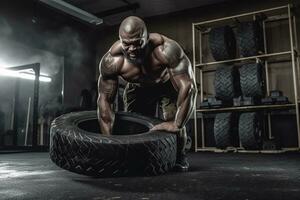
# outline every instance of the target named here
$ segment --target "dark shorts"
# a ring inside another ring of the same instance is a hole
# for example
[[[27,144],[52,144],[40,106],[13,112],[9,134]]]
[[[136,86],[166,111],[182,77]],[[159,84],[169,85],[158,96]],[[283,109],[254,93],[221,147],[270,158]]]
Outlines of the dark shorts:
[[[165,120],[174,120],[177,109],[176,107],[177,95],[178,95],[171,82],[172,81],[168,81],[164,83],[151,86],[140,86],[136,84],[131,83],[127,83],[125,88],[123,97],[125,109],[125,111],[130,112],[134,112],[139,113],[146,116],[155,116],[157,109],[158,104],[162,112],[163,118]]]

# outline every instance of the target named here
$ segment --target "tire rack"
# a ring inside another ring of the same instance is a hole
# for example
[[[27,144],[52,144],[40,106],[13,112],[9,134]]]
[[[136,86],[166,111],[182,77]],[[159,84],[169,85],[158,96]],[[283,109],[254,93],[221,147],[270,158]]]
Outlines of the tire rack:
[[[258,62],[260,58],[265,58],[266,82],[266,91],[269,96],[270,91],[269,84],[268,63],[267,58],[279,56],[290,56],[290,60],[292,65],[293,86],[294,94],[294,103],[281,105],[262,105],[252,106],[230,107],[211,109],[200,109],[196,108],[194,112],[194,131],[195,143],[194,141],[195,152],[200,151],[213,151],[218,152],[229,151],[227,150],[221,150],[214,147],[205,147],[204,117],[203,117],[202,113],[234,112],[246,111],[269,110],[295,110],[296,116],[297,128],[298,146],[291,148],[282,148],[282,150],[253,150],[249,151],[242,148],[233,148],[233,151],[244,152],[278,153],[288,151],[300,150],[300,141],[299,106],[298,85],[297,81],[300,75],[297,34],[296,25],[296,20],[295,15],[292,14],[292,4],[282,6],[251,12],[241,14],[197,23],[192,23],[193,66],[196,79],[196,68],[199,68],[200,96],[200,101],[203,102],[203,73],[215,70],[205,70],[206,67],[218,64],[250,60],[255,60]],[[263,38],[265,51],[264,54],[248,57],[243,57],[234,59],[210,62],[203,63],[202,42],[202,35],[208,32],[201,26],[209,24],[229,20],[236,20],[242,17],[251,17],[255,18],[257,14],[261,14],[275,12],[280,12],[285,15],[279,18],[274,15],[270,15],[276,17],[271,21],[284,20],[288,20],[288,24],[290,39],[290,51],[285,51],[273,53],[267,53],[265,22],[265,19],[263,22]],[[201,126],[201,147],[198,146],[198,140],[197,113],[201,114],[200,120]],[[198,36],[199,54],[199,63],[196,62],[196,36]],[[268,114],[269,138],[272,138],[271,127],[271,120],[269,112]],[[232,149],[228,150],[232,152]]]

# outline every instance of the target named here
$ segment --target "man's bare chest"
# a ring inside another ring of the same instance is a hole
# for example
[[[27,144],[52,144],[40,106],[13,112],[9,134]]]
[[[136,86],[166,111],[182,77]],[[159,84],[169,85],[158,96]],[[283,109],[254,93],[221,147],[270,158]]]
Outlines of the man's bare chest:
[[[144,62],[138,63],[134,63],[127,60],[124,60],[123,66],[121,71],[121,75],[123,79],[129,82],[135,83],[148,84],[152,84],[161,82],[165,82],[169,77],[168,74],[167,67],[158,61],[154,59]]]

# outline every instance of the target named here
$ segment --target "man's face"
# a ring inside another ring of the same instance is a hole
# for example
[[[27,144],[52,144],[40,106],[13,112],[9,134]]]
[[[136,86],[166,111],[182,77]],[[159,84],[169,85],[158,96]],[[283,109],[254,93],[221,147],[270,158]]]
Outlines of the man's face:
[[[141,56],[142,55],[142,51],[146,45],[147,41],[147,36],[141,36],[141,34],[139,34],[136,36],[132,36],[126,33],[124,33],[120,35],[121,44],[124,51],[131,60],[135,60]]]

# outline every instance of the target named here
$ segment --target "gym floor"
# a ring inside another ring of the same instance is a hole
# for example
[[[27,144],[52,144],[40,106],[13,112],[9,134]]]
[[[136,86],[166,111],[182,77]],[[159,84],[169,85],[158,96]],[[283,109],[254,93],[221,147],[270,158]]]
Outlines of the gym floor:
[[[180,199],[193,199],[197,200],[206,199],[231,199],[229,200],[240,199],[248,200],[257,199],[299,199],[300,195],[300,158],[298,153],[288,154],[254,154],[232,153],[198,153],[189,153],[190,165],[191,163],[190,171],[186,173],[179,173],[171,172],[162,176],[148,177],[93,178],[69,172],[61,169],[51,162],[48,153],[26,153],[0,154],[0,199],[65,199],[86,199],[99,200],[128,199],[132,200],[137,199],[143,200],[154,199],[173,200]]]

